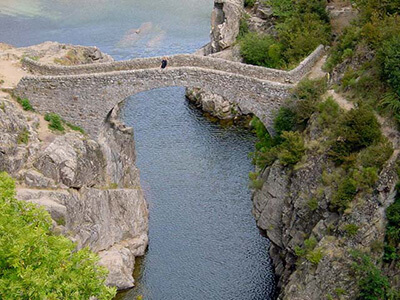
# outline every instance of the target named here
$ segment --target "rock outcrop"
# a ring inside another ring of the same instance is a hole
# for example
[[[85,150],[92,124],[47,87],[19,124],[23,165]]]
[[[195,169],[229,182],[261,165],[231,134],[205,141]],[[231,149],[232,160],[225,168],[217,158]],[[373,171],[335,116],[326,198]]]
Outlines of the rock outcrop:
[[[342,215],[329,209],[329,204],[335,189],[334,185],[324,182],[335,169],[324,151],[318,151],[310,147],[302,161],[292,169],[284,166],[277,162],[263,170],[260,176],[264,183],[261,189],[253,194],[253,213],[260,228],[264,230],[271,242],[270,253],[278,280],[279,299],[311,299],[356,299],[359,287],[354,277],[352,250],[358,250],[368,253],[375,258],[379,258],[383,253],[373,249],[378,245],[383,245],[386,225],[385,209],[394,201],[395,187],[398,180],[396,169],[399,152],[395,150],[392,156],[386,163],[379,175],[379,179],[374,186],[372,192],[360,194],[353,201],[351,206]],[[315,249],[322,254],[317,260],[300,258],[298,252],[305,240],[315,239]],[[325,138],[313,119],[307,130],[306,139],[309,145],[319,145]],[[350,224],[358,230],[350,236],[346,230]],[[317,206],[313,207],[310,203],[310,199],[315,199]]]
[[[235,45],[236,39],[239,32],[239,25],[244,13],[243,4],[243,0],[214,0],[214,7],[211,18],[211,24],[210,43],[195,53],[199,55],[210,55],[214,57],[220,58],[233,61],[241,62],[240,50],[238,45]],[[224,97],[210,92],[205,91],[199,88],[192,89],[188,88],[186,94],[187,99],[192,102],[201,109],[220,119],[231,119],[242,115],[241,109],[236,105]]]
[[[210,42],[211,53],[218,52],[232,46],[235,42],[237,36],[239,32],[239,22],[243,14],[243,0],[214,0],[214,8],[211,17],[211,44]]]
[[[135,257],[144,255],[148,242],[148,213],[147,204],[140,186],[139,172],[135,164],[136,157],[132,128],[127,127],[118,120],[119,106],[115,107],[109,114],[105,122],[98,140],[90,139],[87,135],[71,130],[66,126],[65,133],[56,133],[47,128],[48,124],[41,115],[23,110],[10,95],[0,92],[0,170],[7,172],[17,180],[17,199],[28,201],[44,207],[50,214],[53,220],[54,231],[68,237],[77,244],[77,248],[88,247],[99,254],[101,264],[109,270],[107,284],[123,289],[134,286],[133,272]],[[7,48],[17,59],[19,54],[35,56],[44,61],[51,61],[56,57],[64,57],[65,52],[75,51],[79,57],[87,57],[80,63],[88,63],[93,60],[98,61],[108,61],[112,59],[94,48],[76,47],[51,42],[27,48]]]

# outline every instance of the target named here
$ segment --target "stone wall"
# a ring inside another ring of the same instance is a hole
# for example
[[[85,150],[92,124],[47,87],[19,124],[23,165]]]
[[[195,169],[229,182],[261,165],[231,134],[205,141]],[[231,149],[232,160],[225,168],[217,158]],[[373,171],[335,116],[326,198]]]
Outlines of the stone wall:
[[[228,61],[223,59],[207,56],[202,56],[186,54],[175,55],[167,57],[168,61],[168,67],[196,67],[206,69],[217,70],[254,78],[279,82],[284,83],[294,83],[298,81],[311,70],[317,60],[321,57],[324,52],[324,46],[320,45],[293,70],[287,71],[250,65],[238,62]],[[133,70],[159,68],[162,59],[161,57],[141,58],[131,60],[105,63],[73,66],[66,66],[46,65],[26,57],[22,61],[24,66],[31,71],[43,75],[62,75],[89,74],[111,72],[129,70]]]
[[[272,125],[273,112],[280,107],[293,85],[263,80],[220,71],[193,67],[182,67],[178,68],[169,68],[165,70],[155,69],[149,69],[129,71],[121,71],[109,73],[57,76],[25,77],[19,82],[15,93],[21,97],[27,97],[39,113],[54,112],[59,114],[68,121],[82,127],[93,137],[97,137],[107,115],[115,105],[123,101],[128,97],[134,94],[156,88],[171,86],[201,87],[205,90],[216,93],[229,98],[243,108],[255,114],[268,125]]]

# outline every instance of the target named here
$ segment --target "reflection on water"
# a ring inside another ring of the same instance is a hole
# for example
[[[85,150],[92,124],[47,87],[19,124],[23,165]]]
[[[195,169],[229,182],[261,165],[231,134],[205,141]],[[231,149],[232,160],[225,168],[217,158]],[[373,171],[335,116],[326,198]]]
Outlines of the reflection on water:
[[[150,208],[150,247],[137,272],[137,287],[122,296],[126,300],[132,300],[141,294],[145,300],[172,299],[176,300],[199,299],[269,299],[274,285],[272,272],[267,253],[267,240],[261,237],[251,215],[250,193],[247,187],[247,173],[253,169],[247,155],[253,149],[254,137],[245,130],[232,127],[226,128],[211,123],[184,101],[184,88],[167,88],[136,95],[127,101],[124,116],[125,122],[134,127],[141,179]],[[193,52],[209,41],[210,16],[213,0],[0,0],[0,41],[20,46],[32,45],[49,40],[82,45],[95,45],[118,60],[139,57]]]
[[[233,127],[224,128],[205,119],[200,112],[189,105],[185,99],[183,88],[166,88],[139,94],[130,98],[125,105],[123,119],[130,126],[134,127],[137,154],[142,183],[150,208],[150,245],[142,265],[136,288],[126,294],[124,299],[132,300],[141,294],[146,299],[270,299],[273,285],[273,275],[267,255],[267,240],[260,235],[251,214],[250,192],[247,188],[248,181],[247,174],[253,168],[247,155],[254,148],[254,137],[247,130]]]

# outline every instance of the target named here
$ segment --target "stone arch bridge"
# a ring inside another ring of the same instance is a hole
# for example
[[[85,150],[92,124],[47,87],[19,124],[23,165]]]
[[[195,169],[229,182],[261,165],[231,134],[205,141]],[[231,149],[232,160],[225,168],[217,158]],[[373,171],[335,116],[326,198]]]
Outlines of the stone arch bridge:
[[[21,97],[28,98],[35,109],[41,113],[53,112],[58,114],[67,121],[82,127],[92,138],[97,138],[107,115],[119,103],[134,94],[152,89],[171,86],[199,87],[207,91],[224,96],[242,108],[253,113],[263,121],[267,128],[272,128],[273,113],[280,107],[294,85],[308,73],[322,54],[325,48],[321,45],[292,71],[285,71],[253,66],[211,57],[191,55],[176,55],[168,57],[168,69],[160,70],[161,57],[136,59],[125,61],[65,67],[61,66],[45,65],[27,58],[23,60],[24,66],[36,75],[23,77],[16,88],[16,95]]]

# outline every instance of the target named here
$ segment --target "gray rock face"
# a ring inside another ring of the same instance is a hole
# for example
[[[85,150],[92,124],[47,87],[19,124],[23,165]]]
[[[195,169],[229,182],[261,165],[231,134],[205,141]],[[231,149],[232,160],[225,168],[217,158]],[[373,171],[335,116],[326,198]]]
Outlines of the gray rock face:
[[[261,175],[264,182],[262,189],[253,193],[253,213],[260,228],[264,229],[271,242],[270,254],[274,264],[276,274],[279,278],[278,287],[280,291],[279,299],[308,299],[312,300],[325,299],[330,296],[339,300],[336,290],[341,289],[347,291],[340,299],[355,299],[358,291],[357,282],[354,278],[354,272],[351,266],[354,261],[350,254],[350,250],[355,249],[365,251],[378,259],[372,250],[374,244],[383,243],[385,234],[385,210],[393,201],[395,185],[397,181],[396,164],[398,153],[396,152],[383,168],[372,193],[366,193],[357,197],[350,208],[345,213],[340,215],[329,210],[329,203],[335,188],[332,184],[324,185],[322,182],[323,172],[331,173],[334,167],[325,154],[314,150],[308,150],[304,159],[292,170],[283,167],[277,162],[263,171]],[[315,237],[317,244],[314,249],[322,252],[321,260],[316,263],[296,256],[296,247],[304,245],[304,240],[310,237]],[[312,142],[315,138],[320,144],[324,133],[315,131],[315,124],[309,124],[306,140]],[[355,236],[348,236],[345,229],[348,224],[353,224],[359,228]],[[309,201],[314,198],[318,201],[317,208],[312,208]],[[313,116],[311,123],[316,122]]]
[[[241,110],[237,104],[229,102],[223,97],[219,95],[206,92],[198,88],[192,89],[186,89],[186,96],[188,100],[192,102],[198,107],[216,117],[220,119],[231,119],[235,117],[241,116],[243,114]]]
[[[106,162],[106,176],[108,181],[113,183],[120,187],[140,187],[139,176],[139,170],[132,162],[136,160],[135,145],[133,141],[133,129],[125,126],[126,125],[119,121],[119,105],[116,105],[110,113],[99,136],[98,141],[104,154]]]
[[[250,12],[250,17],[248,20],[249,30],[252,31],[264,34],[268,34],[275,35],[277,34],[275,27],[276,19],[272,11],[271,7],[267,5],[264,1],[256,1],[255,5]]]
[[[29,149],[26,144],[21,139],[25,131],[31,140],[30,134],[33,130],[28,122],[26,117],[18,110],[16,110],[13,104],[9,100],[4,98],[5,99],[0,99],[0,153],[0,170],[3,170],[15,176],[16,173],[21,169],[28,159],[29,154],[33,151],[33,149]]]
[[[85,186],[92,186],[104,183],[104,173],[105,161],[99,144],[92,140],[83,140],[78,133],[67,133],[67,134],[57,137],[42,153],[38,158],[33,165],[39,171],[46,177],[53,179],[57,183],[61,183],[68,187],[79,188]]]
[[[77,244],[78,248],[89,247],[100,255],[102,264],[110,270],[107,284],[123,289],[133,287],[134,281],[132,277],[135,257],[143,255],[148,243],[148,209],[139,182],[139,174],[135,164],[135,150],[131,128],[127,128],[117,120],[117,109],[110,114],[101,134],[102,141],[94,141],[79,133],[71,132],[62,135],[48,134],[53,136],[45,142],[41,142],[38,137],[39,118],[34,114],[22,111],[11,99],[1,98],[0,103],[0,169],[8,172],[18,179],[17,198],[42,206],[49,212],[53,220],[54,231],[66,235]],[[21,134],[28,135],[28,139],[22,139]]]
[[[243,12],[243,0],[214,0],[214,7],[211,18],[211,53],[218,52],[231,46],[235,43],[237,36],[239,32],[239,21],[242,16]]]

